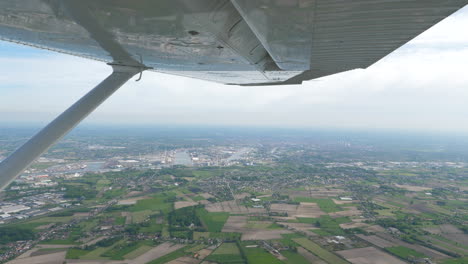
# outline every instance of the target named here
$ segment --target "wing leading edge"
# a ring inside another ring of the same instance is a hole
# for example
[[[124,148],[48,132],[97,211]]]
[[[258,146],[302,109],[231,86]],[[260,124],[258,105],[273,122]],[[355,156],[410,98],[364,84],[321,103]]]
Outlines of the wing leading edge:
[[[107,62],[113,62],[116,55],[109,52],[109,47],[104,47],[102,38],[112,39],[109,43],[117,43],[126,59],[132,58],[136,61],[140,54],[146,65],[156,71],[230,84],[253,85],[270,85],[299,84],[303,81],[358,68],[366,68],[467,4],[468,0],[404,0],[400,1],[378,0],[289,0],[285,1],[251,0],[164,0],[160,1],[144,0],[79,0],[2,0],[0,4],[0,39]],[[98,34],[89,30],[99,28]]]

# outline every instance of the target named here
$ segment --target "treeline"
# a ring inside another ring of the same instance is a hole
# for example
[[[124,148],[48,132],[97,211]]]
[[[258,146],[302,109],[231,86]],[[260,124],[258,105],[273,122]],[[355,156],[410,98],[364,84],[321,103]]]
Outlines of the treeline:
[[[175,211],[170,212],[168,216],[169,222],[171,228],[188,227],[192,225],[195,227],[200,227],[202,226],[201,222],[196,213],[196,209],[202,207],[200,206],[189,206],[191,207],[186,207],[174,210]]]
[[[64,198],[77,199],[83,198],[86,199],[95,199],[98,192],[91,186],[89,185],[82,185],[84,186],[78,185],[65,185],[66,190],[65,191]]]
[[[196,213],[197,209],[203,206],[192,206],[190,207],[186,207],[175,210],[169,213],[168,217],[169,223],[169,231],[172,237],[187,239],[193,239],[193,231],[206,231],[202,226],[201,220],[199,218]]]
[[[0,244],[4,244],[17,241],[30,240],[34,239],[34,232],[30,229],[21,228],[17,227],[3,227],[1,228],[0,229]]]

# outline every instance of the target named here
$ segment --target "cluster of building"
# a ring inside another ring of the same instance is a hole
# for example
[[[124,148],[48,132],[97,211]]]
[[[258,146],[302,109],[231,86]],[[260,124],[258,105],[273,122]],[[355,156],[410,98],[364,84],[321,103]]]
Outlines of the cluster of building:
[[[39,175],[23,175],[19,177],[19,178],[15,180],[16,183],[23,184],[21,185],[15,185],[11,187],[10,186],[10,190],[20,190],[30,188],[52,187],[56,186],[59,184],[51,178],[48,174],[41,174]]]
[[[71,206],[71,203],[67,200],[63,198],[63,194],[59,193],[43,193],[35,195],[32,196],[24,197],[14,201],[8,201],[0,202],[0,224],[16,219],[23,219],[31,217],[43,215],[52,212],[58,211],[64,208]],[[58,205],[54,207],[50,207],[50,205]]]

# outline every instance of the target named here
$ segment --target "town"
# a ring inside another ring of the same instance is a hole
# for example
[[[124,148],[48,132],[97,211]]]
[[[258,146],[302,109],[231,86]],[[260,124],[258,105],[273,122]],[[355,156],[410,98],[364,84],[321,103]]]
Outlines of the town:
[[[462,144],[450,151],[440,151],[453,142],[449,140],[434,144],[424,140],[392,143],[384,136],[374,140],[357,134],[353,137],[321,132],[282,131],[269,133],[261,132],[218,132],[178,133],[170,132],[149,136],[150,132],[130,137],[116,132],[96,133],[84,131],[72,134],[37,161],[0,195],[0,261],[8,263],[296,263],[430,263],[468,263],[468,154]],[[0,155],[9,153],[21,140],[4,130],[0,147]]]

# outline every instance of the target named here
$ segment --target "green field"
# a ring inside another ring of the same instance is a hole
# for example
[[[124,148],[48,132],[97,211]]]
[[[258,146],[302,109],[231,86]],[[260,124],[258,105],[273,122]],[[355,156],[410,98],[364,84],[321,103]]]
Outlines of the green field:
[[[343,235],[346,233],[340,228],[339,224],[347,223],[351,221],[348,217],[343,217],[333,218],[327,215],[325,215],[318,218],[298,218],[298,221],[302,223],[307,223],[315,225],[315,226],[321,228],[318,230],[311,230],[314,232],[318,234],[323,236],[336,235]]]
[[[204,200],[206,199],[202,196],[200,195],[196,195],[198,196],[191,197],[192,200],[196,202],[203,200]]]
[[[64,251],[68,249],[66,248],[41,248],[36,251],[41,252],[47,252],[60,251]]]
[[[292,240],[294,241],[306,249],[319,257],[324,260],[328,263],[339,264],[347,264],[350,263],[340,258],[334,254],[320,247],[320,246],[306,238],[296,238]]]
[[[241,255],[237,255],[221,254],[213,255],[213,254],[209,256],[205,259],[208,261],[214,262],[222,264],[244,264],[245,262]]]
[[[71,216],[65,216],[61,217],[44,217],[36,219],[34,220],[28,222],[30,223],[61,223],[70,221],[73,217]]]
[[[455,252],[461,255],[467,254],[466,253],[466,251],[460,247],[458,247],[452,244],[454,242],[450,243],[437,238],[439,237],[432,235],[430,236],[430,240],[429,242],[440,247],[447,249],[447,250]],[[465,247],[467,246],[463,246],[461,247]]]
[[[161,195],[156,195],[152,198],[148,199],[138,200],[136,204],[130,207],[129,210],[135,212],[148,210],[155,211],[161,211],[165,213],[171,211],[173,207],[173,203],[168,201],[175,196],[172,194],[159,194]]]
[[[90,251],[85,250],[76,248],[70,248],[67,250],[66,257],[68,259],[78,259],[82,256],[88,254]]]
[[[197,210],[197,216],[199,217],[203,224],[206,229],[210,232],[221,232],[222,229],[229,216],[229,213],[219,212],[209,212],[205,209],[204,208],[200,208],[198,209]]]
[[[194,253],[199,251],[207,247],[205,246],[207,245],[201,244],[195,244],[195,246],[189,247],[184,251]]]
[[[240,233],[222,232],[193,232],[193,238],[194,240],[198,240],[204,238],[208,239],[209,238],[217,238],[225,240],[235,240],[240,239],[241,235]]]
[[[295,252],[289,251],[281,251],[280,253],[285,257],[288,259],[284,261],[284,262],[288,264],[309,264],[310,262],[301,255]]]
[[[244,247],[243,250],[245,253],[248,263],[257,264],[281,264],[283,263],[264,249],[258,247],[254,248],[248,248]]]
[[[135,251],[141,247],[150,248],[154,244],[150,241],[139,241],[137,242],[125,242],[117,244],[117,245],[103,253],[102,256],[107,257],[108,257],[113,260],[124,260],[126,255],[127,255]]]
[[[253,221],[249,221],[246,226],[247,228],[258,229],[268,229],[273,224],[270,222],[263,222]]]
[[[107,251],[113,247],[111,246],[107,247],[99,247],[93,250],[86,254],[79,257],[79,259],[94,260],[106,260],[110,258],[101,256],[103,254]]]
[[[198,170],[192,171],[192,172],[195,177],[202,178],[207,178],[219,175],[222,175],[223,171],[223,169],[212,169],[210,170]]]
[[[144,233],[151,233],[162,232],[164,225],[162,224],[158,224],[153,220],[148,221],[150,222],[144,223],[149,225],[146,225],[142,226],[139,230],[139,232]]]
[[[92,230],[93,228],[97,227],[99,223],[99,219],[91,219],[80,223],[79,225],[82,231],[84,232],[88,232]]]
[[[423,258],[428,257],[423,254],[412,249],[401,246],[397,246],[393,247],[389,247],[384,249],[386,250],[393,254],[402,258],[407,259],[413,257],[419,258]]]
[[[216,249],[212,254],[216,255],[217,254],[223,254],[236,255],[240,254],[239,250],[236,244],[237,243],[224,243]]]
[[[206,260],[223,264],[240,264],[245,263],[245,262],[241,255],[236,243],[224,243],[216,249],[211,255],[206,258]]]
[[[465,258],[460,258],[447,260],[441,263],[444,264],[464,264],[468,263],[468,257],[463,257]]]
[[[106,179],[101,179],[99,180],[98,180],[96,184],[96,188],[97,190],[101,190],[101,189],[110,185],[111,183],[111,181]]]
[[[115,219],[114,224],[117,225],[124,225],[126,220],[126,217],[120,216],[119,216],[115,217]]]
[[[143,254],[152,249],[152,247],[145,245],[143,245],[132,251],[123,256],[126,259],[133,259]]]
[[[195,232],[197,231],[193,232],[193,238],[194,240],[198,240],[204,238],[210,238],[210,232]]]
[[[132,219],[132,223],[140,223],[144,221],[149,218],[150,215],[154,213],[150,210],[142,210],[144,211],[140,211],[132,212],[131,215]]]
[[[339,206],[337,205],[330,199],[314,198],[308,197],[297,197],[293,199],[296,202],[304,202],[317,203],[321,210],[327,213],[340,211],[344,210]]]
[[[161,264],[169,262],[178,258],[181,257],[188,255],[189,254],[185,251],[188,246],[183,248],[182,248],[163,256],[157,259],[147,263],[148,264]]]

